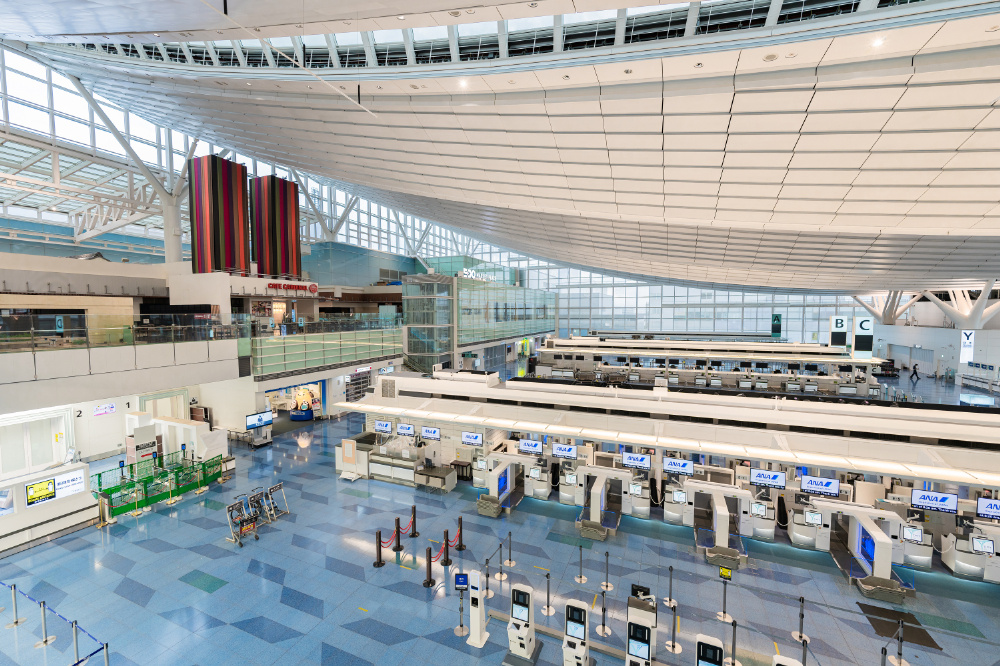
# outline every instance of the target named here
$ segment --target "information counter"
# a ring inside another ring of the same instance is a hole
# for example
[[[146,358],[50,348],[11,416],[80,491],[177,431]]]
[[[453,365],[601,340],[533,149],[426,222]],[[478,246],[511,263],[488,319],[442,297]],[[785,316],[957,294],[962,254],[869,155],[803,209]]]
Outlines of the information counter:
[[[455,488],[457,481],[457,471],[448,465],[447,467],[440,467],[424,468],[416,471],[415,476],[416,484],[442,490],[445,492],[449,492]]]
[[[417,461],[409,458],[397,457],[389,454],[373,453],[369,456],[369,478],[412,486],[416,485],[416,473]]]

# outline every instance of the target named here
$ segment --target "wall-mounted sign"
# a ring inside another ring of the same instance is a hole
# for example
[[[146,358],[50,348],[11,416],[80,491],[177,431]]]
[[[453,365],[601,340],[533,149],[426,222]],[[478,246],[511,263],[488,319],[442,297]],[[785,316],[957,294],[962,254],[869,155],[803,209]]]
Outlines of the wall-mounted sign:
[[[573,445],[555,444],[552,447],[552,456],[573,460],[577,459],[577,447]]]
[[[750,484],[757,486],[784,489],[786,485],[786,476],[784,472],[752,468],[750,474]]]
[[[397,426],[397,435],[404,436],[414,436],[414,426],[410,424],[399,423]]]
[[[519,439],[519,450],[523,453],[541,455],[543,452],[543,445],[541,441],[525,439]]]
[[[439,441],[441,438],[440,428],[422,427],[421,435],[422,439]]]
[[[385,367],[381,368],[378,370],[378,374],[386,374],[393,373],[395,370],[395,366],[390,365],[390,366]]]
[[[485,281],[497,282],[497,277],[494,275],[485,273],[468,268],[463,268],[460,274],[460,277]]]
[[[805,493],[839,497],[839,488],[840,484],[839,480],[819,477],[805,476],[801,476],[801,482],[800,489]]]
[[[867,317],[854,317],[852,357],[859,359],[868,359],[872,358],[873,345],[874,341],[874,318],[869,316]]]
[[[85,488],[85,476],[82,468],[74,471],[49,479],[26,485],[26,505],[30,507],[54,499],[58,499],[82,492]]]
[[[689,476],[693,476],[694,472],[693,465],[693,461],[668,457],[663,457],[663,469],[664,473],[679,474]]]
[[[622,455],[622,462],[623,466],[645,470],[651,470],[651,456],[644,454],[640,454],[624,452]]]
[[[378,433],[391,434],[392,430],[392,423],[389,421],[383,421],[376,420],[374,423],[374,431]]]
[[[845,316],[832,316],[830,319],[830,346],[846,346],[849,321],[849,318]]]
[[[958,506],[958,498],[957,494],[942,493],[924,490],[915,489],[911,491],[911,505],[915,508],[957,514]]]
[[[469,432],[462,432],[462,443],[464,444],[476,446],[481,446],[483,442],[483,436],[481,433]]]
[[[307,291],[310,293],[314,294],[318,292],[318,285],[314,283],[306,285],[307,284],[296,284],[271,282],[267,284],[267,288],[270,289],[292,291]]]
[[[112,414],[116,412],[116,403],[108,403],[106,404],[96,405],[93,412],[93,416],[100,416],[105,415]]]
[[[772,338],[780,338],[782,333],[782,314],[772,314],[771,335]]]
[[[1000,520],[1000,499],[979,498],[977,501],[977,516],[981,518],[988,519]]]
[[[366,367],[362,367],[355,369],[354,374],[369,372],[372,370],[372,366],[364,366]]]
[[[959,363],[968,363],[972,362],[974,355],[975,330],[961,330],[960,347],[960,354]]]

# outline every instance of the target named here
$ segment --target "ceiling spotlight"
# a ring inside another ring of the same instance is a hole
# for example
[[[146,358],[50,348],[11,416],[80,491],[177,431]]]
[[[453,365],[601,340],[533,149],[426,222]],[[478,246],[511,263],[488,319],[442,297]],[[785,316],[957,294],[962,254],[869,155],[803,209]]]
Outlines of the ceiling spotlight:
[[[701,68],[703,67],[703,63],[699,62],[697,63],[695,63],[694,67],[697,68]]]
[[[562,78],[564,80],[568,80],[570,79],[570,75],[566,74],[568,75],[563,75]]]
[[[465,88],[467,87],[468,83],[466,80],[459,80],[459,82],[458,82],[460,87]]]
[[[250,82],[246,82],[247,87],[248,86],[250,86],[253,84]]]
[[[419,86],[415,84],[409,84],[410,89],[419,90]]]
[[[872,42],[872,46],[876,48],[880,47],[884,44],[884,40],[885,41],[883,37],[876,37]]]
[[[791,52],[787,54],[786,55],[785,57],[790,59],[793,58],[797,57],[797,53],[795,52]]]
[[[160,34],[158,34],[154,33],[153,36],[159,38],[160,36]]]
[[[382,90],[383,88],[382,86],[378,85],[376,87],[378,90]]]
[[[536,8],[538,6],[538,2],[530,2],[529,1],[528,6],[532,8]]]
[[[626,74],[632,74],[633,72],[633,70],[631,69],[625,69],[624,72]]]
[[[466,13],[471,15],[474,14],[475,14],[475,9],[469,9],[465,11],[467,12]]]
[[[986,29],[986,32],[995,32],[999,30],[1000,30],[1000,25],[993,25]]]
[[[353,23],[349,20],[346,20],[342,22],[346,25],[350,26]]]
[[[507,81],[509,82],[508,83],[512,85],[516,83],[516,81],[512,79],[511,79]]]
[[[449,15],[453,17],[458,17],[461,15],[461,11],[453,10],[448,12]]]
[[[261,28],[257,27],[253,28],[254,31],[259,33],[260,31],[261,33]]]
[[[402,21],[406,19],[406,16],[404,15],[400,15],[396,18],[401,21]]]
[[[766,62],[772,62],[778,59],[778,55],[773,53],[764,56],[763,59]]]
[[[303,24],[295,24],[295,27],[300,29],[303,28]]]
[[[313,88],[313,86],[309,85],[306,87],[310,90],[314,89]]]

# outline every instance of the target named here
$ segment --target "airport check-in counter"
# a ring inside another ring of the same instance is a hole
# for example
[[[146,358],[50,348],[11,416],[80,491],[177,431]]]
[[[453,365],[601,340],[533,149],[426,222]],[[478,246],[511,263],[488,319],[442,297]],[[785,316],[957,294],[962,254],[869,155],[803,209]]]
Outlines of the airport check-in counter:
[[[985,523],[977,521],[967,535],[960,536],[953,533],[944,535],[942,539],[941,558],[944,565],[956,575],[983,580],[987,582],[1000,583],[1000,560],[995,553],[1000,544],[1000,525],[993,523]]]
[[[485,455],[476,454],[472,463],[472,485],[476,488],[486,488],[489,475],[487,461]]]
[[[577,500],[577,493],[578,479],[577,470],[579,466],[579,461],[573,460],[564,460],[560,462],[559,473],[559,503],[567,505],[578,505]]]
[[[549,466],[542,457],[541,462],[537,461],[529,467],[524,480],[525,488],[525,496],[540,499],[548,499],[552,489],[550,479]]]
[[[891,574],[891,564],[904,564],[904,546],[900,537],[904,520],[896,513],[864,505],[825,499],[813,499],[804,511],[789,510],[788,534],[792,543],[798,546],[829,552],[835,520],[847,517],[848,549],[867,571],[869,575],[888,579]]]
[[[340,444],[335,445],[335,452],[336,470],[339,474],[354,473],[363,478],[369,478],[369,460],[371,452],[376,448],[378,437],[376,433],[364,432],[352,438],[344,438]]]
[[[750,512],[753,496],[750,491],[731,485],[716,483],[689,478],[684,481],[683,486],[687,502],[683,512],[683,525],[695,528],[695,507],[698,495],[702,494],[710,496],[713,517],[712,522],[716,546],[729,548],[729,536],[734,526],[737,534],[748,537],[753,536],[753,522]]]

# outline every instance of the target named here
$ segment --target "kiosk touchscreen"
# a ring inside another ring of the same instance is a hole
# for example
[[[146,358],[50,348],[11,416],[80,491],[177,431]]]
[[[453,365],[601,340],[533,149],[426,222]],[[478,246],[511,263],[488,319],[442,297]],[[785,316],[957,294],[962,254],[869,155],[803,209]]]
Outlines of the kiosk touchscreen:
[[[767,509],[766,504],[758,502],[752,502],[750,508],[750,512],[752,516],[761,517],[763,518],[766,517]]]
[[[822,525],[822,513],[815,511],[804,511],[804,520],[805,524],[809,525],[818,526]]]
[[[673,493],[673,503],[684,504],[686,503],[686,491],[680,490],[674,490]]]
[[[514,656],[534,662],[537,652],[541,648],[541,644],[536,642],[534,622],[534,613],[532,599],[533,589],[526,585],[516,584],[511,587],[511,597],[510,618],[507,628],[509,643],[509,653]]]
[[[721,641],[712,637],[699,633],[696,637],[696,666],[723,666],[724,660],[724,649]]]
[[[589,656],[589,645],[587,607],[584,603],[569,599],[565,608],[565,634],[562,647],[564,666],[588,666],[590,661]]]
[[[972,543],[972,549],[974,553],[993,555],[995,554],[994,546],[994,542],[990,539],[983,537],[972,537],[971,541]]]
[[[650,627],[640,624],[630,622],[628,625],[628,639],[627,644],[628,666],[644,666],[650,662],[650,650],[651,632]]]
[[[531,479],[539,479],[541,470],[538,467],[530,469],[529,475]]]
[[[922,528],[903,525],[902,530],[902,540],[913,543],[922,544],[923,542],[923,532]]]

